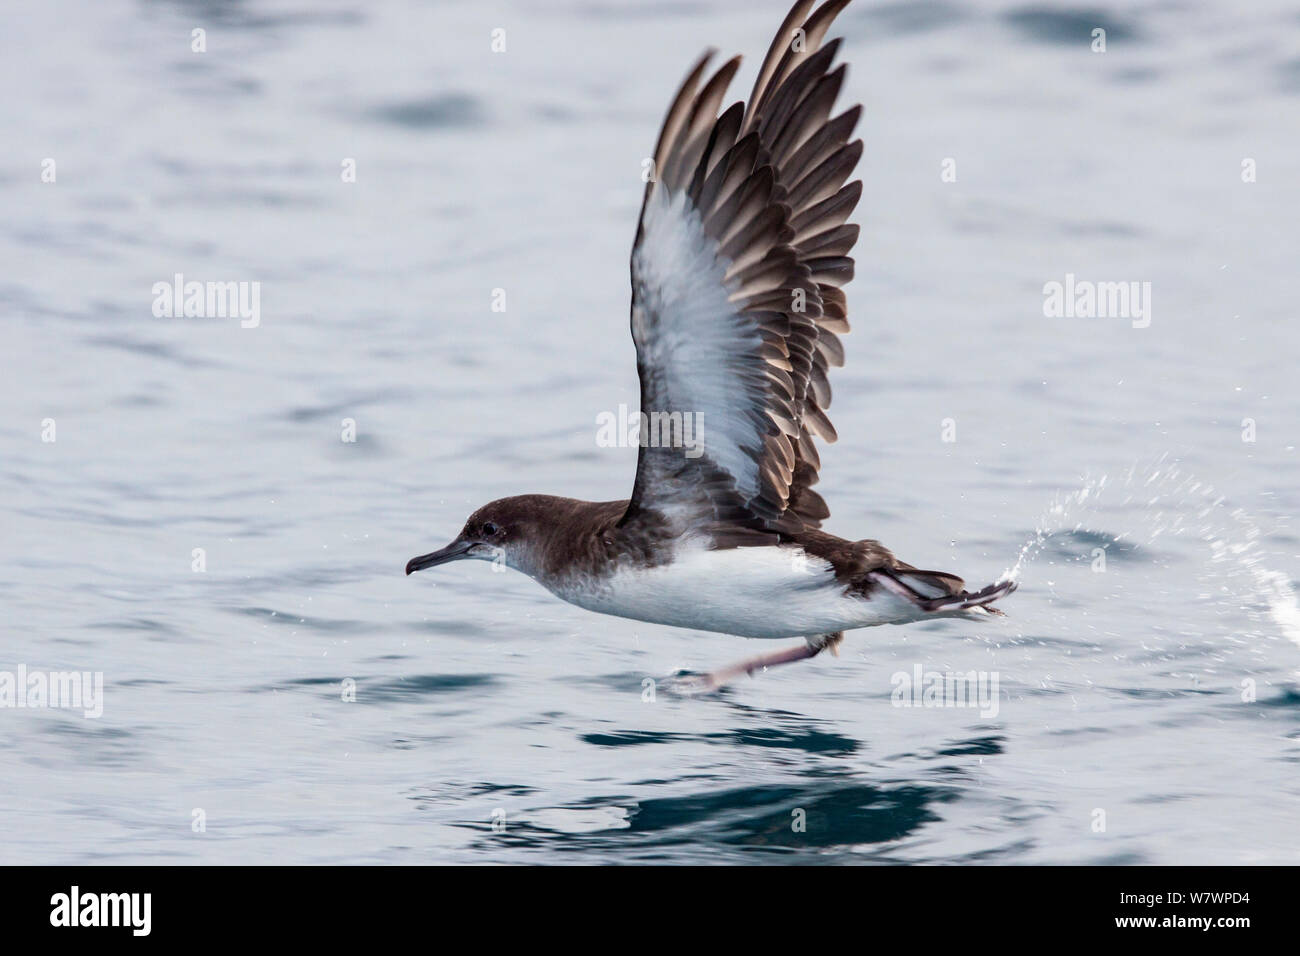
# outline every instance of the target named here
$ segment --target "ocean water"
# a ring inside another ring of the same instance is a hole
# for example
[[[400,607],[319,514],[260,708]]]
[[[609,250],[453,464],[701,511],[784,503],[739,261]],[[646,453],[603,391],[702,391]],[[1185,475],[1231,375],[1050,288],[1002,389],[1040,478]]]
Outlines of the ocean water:
[[[1022,584],[997,622],[944,621],[850,632],[840,653],[747,678],[710,697],[675,696],[663,679],[723,665],[774,645],[593,615],[558,602],[524,577],[469,561],[405,578],[405,560],[446,543],[481,502],[536,491],[602,500],[629,494],[636,449],[599,447],[596,416],[638,402],[626,272],[646,157],[678,79],[704,46],[747,54],[733,93],[745,95],[785,2],[202,2],[54,1],[0,12],[0,323],[0,607],[0,673],[100,672],[103,711],[0,706],[0,863],[853,863],[1294,863],[1300,856],[1300,668],[1296,221],[1300,203],[1300,15],[1286,3],[856,3],[837,22],[850,72],[842,103],[863,102],[860,225],[846,366],[833,376],[839,443],[822,453],[831,532],[880,539],[911,563],[956,571],[978,586],[1013,568]],[[259,319],[156,317],[154,285],[185,280],[259,283]],[[1143,317],[1049,317],[1043,287],[1050,282],[1150,282]],[[975,671],[997,706],[899,706],[906,681]]]

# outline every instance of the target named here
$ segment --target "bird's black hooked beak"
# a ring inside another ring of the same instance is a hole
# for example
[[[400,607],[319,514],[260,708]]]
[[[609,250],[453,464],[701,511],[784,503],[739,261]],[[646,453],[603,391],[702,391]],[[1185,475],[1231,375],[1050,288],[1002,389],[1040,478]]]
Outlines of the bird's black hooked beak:
[[[442,549],[423,555],[412,558],[407,564],[405,570],[407,575],[417,571],[459,559],[467,555],[473,546],[473,542],[458,539]]]

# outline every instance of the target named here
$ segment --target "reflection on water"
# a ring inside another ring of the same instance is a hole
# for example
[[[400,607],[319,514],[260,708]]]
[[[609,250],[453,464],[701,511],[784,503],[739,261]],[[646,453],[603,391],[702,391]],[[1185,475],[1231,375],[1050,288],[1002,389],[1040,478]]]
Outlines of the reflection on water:
[[[822,454],[832,532],[882,540],[910,561],[989,581],[1014,564],[1022,583],[999,622],[942,621],[850,633],[843,650],[696,698],[646,692],[676,672],[704,671],[756,652],[751,642],[589,615],[486,563],[405,578],[405,559],[443,544],[482,500],[531,490],[605,500],[628,493],[636,453],[595,444],[596,419],[639,394],[627,324],[627,258],[641,195],[640,170],[675,82],[706,45],[748,54],[735,92],[746,91],[785,2],[502,4],[486,17],[477,3],[110,0],[26,5],[0,28],[0,75],[23,94],[0,101],[9,159],[0,169],[0,318],[5,322],[0,427],[0,592],[8,622],[0,668],[103,672],[105,713],[0,707],[0,821],[10,862],[645,862],[1292,862],[1300,850],[1296,486],[1294,215],[1300,196],[1294,10],[1269,0],[1244,15],[1220,4],[855,3],[839,20],[851,69],[844,100],[864,102],[863,200],[847,364],[834,378],[839,443]],[[1095,280],[1151,282],[1152,323],[1045,317],[1042,286],[1069,273]],[[261,283],[261,322],[153,317],[151,287],[179,273],[199,281]],[[891,707],[892,676],[924,672],[999,674],[997,716],[958,706]]]
[[[1001,754],[1001,741],[994,736],[963,741],[914,759],[945,762],[932,771],[933,786],[901,781],[877,782],[872,778],[888,778],[889,770],[856,758],[865,745],[793,713],[737,705],[727,708],[745,723],[731,730],[694,735],[632,731],[585,735],[582,740],[597,747],[655,747],[671,755],[698,743],[742,755],[748,747],[778,752],[761,756],[767,766],[786,769],[788,782],[739,786],[701,774],[684,779],[637,781],[638,790],[676,789],[686,783],[687,791],[669,796],[642,798],[630,795],[589,796],[562,808],[529,805],[542,795],[525,788],[498,788],[495,795],[512,797],[516,812],[496,811],[501,819],[464,821],[460,826],[483,835],[473,846],[486,853],[501,847],[579,855],[580,859],[709,862],[722,847],[779,851],[815,851],[828,862],[827,851],[849,858],[889,860],[893,849],[912,840],[926,824],[940,821],[939,806],[960,798],[959,779],[967,771],[945,759]],[[426,806],[439,802],[428,790],[411,797]]]

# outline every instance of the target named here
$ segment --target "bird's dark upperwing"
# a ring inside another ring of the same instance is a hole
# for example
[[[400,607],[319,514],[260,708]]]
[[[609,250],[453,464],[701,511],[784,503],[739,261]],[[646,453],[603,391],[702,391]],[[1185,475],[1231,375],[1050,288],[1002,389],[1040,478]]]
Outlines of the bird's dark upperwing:
[[[862,153],[862,141],[847,142],[860,114],[860,105],[829,118],[846,69],[830,67],[840,40],[822,44],[828,26],[849,0],[830,0],[809,16],[813,0],[798,0],[782,25],[761,68],[748,105],[738,103],[717,114],[740,57],[728,61],[700,88],[709,53],[691,71],[668,111],[658,142],[631,259],[632,288],[631,330],[637,350],[643,420],[663,426],[642,437],[635,487],[623,525],[654,515],[680,527],[705,525],[769,532],[816,528],[830,512],[814,490],[819,464],[814,438],[835,441],[835,432],[824,412],[831,400],[826,369],[844,361],[837,334],[848,330],[842,285],[853,275],[851,252],[859,227],[845,223],[861,195],[861,181],[844,185]],[[695,426],[690,444],[664,440],[683,415]]]

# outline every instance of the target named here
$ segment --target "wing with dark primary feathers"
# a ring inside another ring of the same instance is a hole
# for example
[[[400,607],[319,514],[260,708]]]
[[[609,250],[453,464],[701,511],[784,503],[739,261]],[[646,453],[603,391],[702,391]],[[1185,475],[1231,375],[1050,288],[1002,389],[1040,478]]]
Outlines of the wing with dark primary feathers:
[[[825,413],[832,399],[826,371],[844,362],[838,334],[849,331],[842,285],[852,277],[857,226],[845,223],[860,198],[861,181],[844,185],[862,153],[862,141],[848,142],[862,109],[857,105],[832,118],[831,111],[845,76],[845,66],[831,67],[840,40],[822,43],[828,27],[849,0],[830,0],[810,14],[813,0],[798,0],[782,25],[760,69],[750,100],[718,112],[740,58],[728,61],[700,86],[710,53],[694,66],[668,111],[658,142],[631,259],[632,288],[631,329],[637,350],[642,412],[651,421],[658,415],[665,428],[642,439],[635,485],[623,525],[654,515],[683,526],[710,522],[740,535],[815,530],[830,511],[813,488],[820,463],[814,440],[835,441],[835,431]],[[679,416],[694,424],[690,443],[664,440]]]

